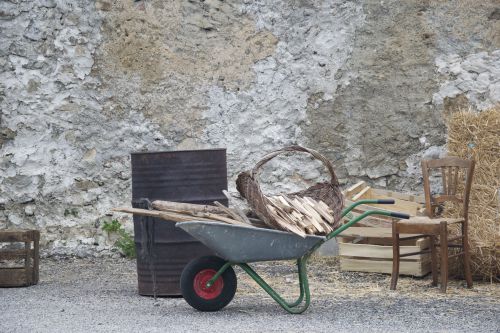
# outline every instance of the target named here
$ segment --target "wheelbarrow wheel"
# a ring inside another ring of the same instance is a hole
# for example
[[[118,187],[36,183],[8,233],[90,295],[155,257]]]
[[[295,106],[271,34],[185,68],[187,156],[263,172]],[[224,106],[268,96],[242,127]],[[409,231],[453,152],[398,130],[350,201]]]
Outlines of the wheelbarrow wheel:
[[[223,308],[230,303],[234,296],[237,288],[237,280],[236,275],[232,267],[228,267],[212,286],[207,287],[206,284],[226,262],[221,258],[214,256],[206,256],[192,260],[184,269],[181,275],[181,291],[183,296],[187,303],[197,310],[204,311],[217,311]]]

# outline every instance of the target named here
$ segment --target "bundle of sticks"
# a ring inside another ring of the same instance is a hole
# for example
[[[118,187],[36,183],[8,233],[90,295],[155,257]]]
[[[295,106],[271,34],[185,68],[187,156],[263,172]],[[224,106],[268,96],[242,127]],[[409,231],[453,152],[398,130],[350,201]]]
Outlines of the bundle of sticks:
[[[215,206],[184,203],[158,200],[152,202],[152,210],[144,209],[124,207],[118,207],[113,209],[113,211],[160,218],[165,220],[174,222],[197,221],[211,221],[224,222],[229,224],[262,227],[266,227],[266,225],[257,219],[250,218],[241,212],[227,207],[218,202],[214,202]]]
[[[325,235],[333,231],[332,225],[334,224],[334,219],[332,210],[322,201],[318,201],[308,197],[277,195],[279,196],[265,196],[268,202],[267,207],[269,211],[274,218],[274,222],[266,222],[269,226],[276,229],[286,230],[303,237],[307,234]]]
[[[303,237],[307,234],[326,235],[334,229],[330,226],[334,221],[333,215],[331,210],[324,202],[314,200],[308,197],[303,198],[296,196],[292,197],[280,195],[276,196],[266,196],[268,204],[268,208],[274,217],[274,221],[265,221],[247,216],[237,205],[233,205],[233,208],[229,208],[216,201],[214,202],[214,206],[174,202],[157,200],[152,202],[152,210],[144,209],[124,207],[113,208],[113,211],[160,218],[169,221],[178,222],[191,221],[195,220],[200,221],[214,221],[237,225],[249,226],[274,229],[288,231]]]

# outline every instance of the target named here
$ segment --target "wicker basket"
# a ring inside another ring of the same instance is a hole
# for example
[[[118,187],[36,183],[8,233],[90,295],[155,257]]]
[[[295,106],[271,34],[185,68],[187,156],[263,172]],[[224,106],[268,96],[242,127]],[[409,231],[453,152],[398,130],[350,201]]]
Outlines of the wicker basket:
[[[333,228],[337,227],[341,218],[341,212],[344,204],[340,186],[332,165],[329,160],[318,152],[314,150],[295,145],[283,148],[265,155],[255,166],[251,171],[246,171],[239,174],[236,181],[237,189],[241,195],[245,198],[253,209],[256,215],[267,224],[276,228],[281,229],[265,205],[272,204],[263,194],[258,181],[258,175],[260,170],[263,165],[278,155],[293,152],[303,152],[308,153],[323,163],[326,167],[331,177],[330,182],[318,183],[302,191],[283,195],[290,196],[309,197],[315,200],[324,202],[332,209],[334,220]]]

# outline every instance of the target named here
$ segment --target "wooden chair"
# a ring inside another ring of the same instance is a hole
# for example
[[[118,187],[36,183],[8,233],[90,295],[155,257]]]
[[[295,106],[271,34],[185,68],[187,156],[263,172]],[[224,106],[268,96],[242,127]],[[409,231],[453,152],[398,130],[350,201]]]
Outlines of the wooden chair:
[[[392,224],[393,250],[393,264],[391,284],[391,290],[395,290],[398,278],[400,258],[421,253],[431,253],[432,283],[436,287],[438,282],[437,261],[437,248],[440,248],[440,261],[441,291],[446,292],[448,277],[448,258],[462,255],[464,260],[464,273],[468,288],[472,288],[472,279],[470,267],[470,258],[468,236],[468,212],[469,198],[475,162],[471,160],[464,160],[457,157],[448,157],[442,159],[421,161],[424,184],[425,200],[425,211],[427,216],[412,217],[411,219],[398,221]],[[430,250],[404,254],[400,254],[400,240],[422,237],[422,235],[428,236],[430,240]],[[462,213],[459,218],[443,218],[439,216],[446,200],[463,204]],[[430,181],[429,177],[432,169],[441,169],[443,190],[442,194],[431,194]],[[453,237],[448,236],[448,226],[458,223],[461,227],[461,235]],[[461,197],[457,193],[460,175],[465,176],[463,193]],[[461,252],[449,256],[448,247],[455,248],[461,248]],[[419,236],[400,238],[399,234],[422,234]]]

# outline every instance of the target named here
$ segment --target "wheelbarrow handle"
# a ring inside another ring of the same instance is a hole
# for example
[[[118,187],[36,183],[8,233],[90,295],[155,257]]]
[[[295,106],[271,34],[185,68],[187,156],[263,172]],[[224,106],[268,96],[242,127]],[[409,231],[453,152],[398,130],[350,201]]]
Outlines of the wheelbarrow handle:
[[[391,212],[390,216],[395,218],[404,219],[410,219],[410,215],[408,214],[397,212]]]
[[[343,210],[341,216],[343,217],[345,216],[356,207],[360,205],[379,204],[393,204],[395,203],[394,199],[364,199],[355,202],[348,207]]]
[[[377,204],[395,204],[395,200],[393,199],[378,199],[376,203]]]

